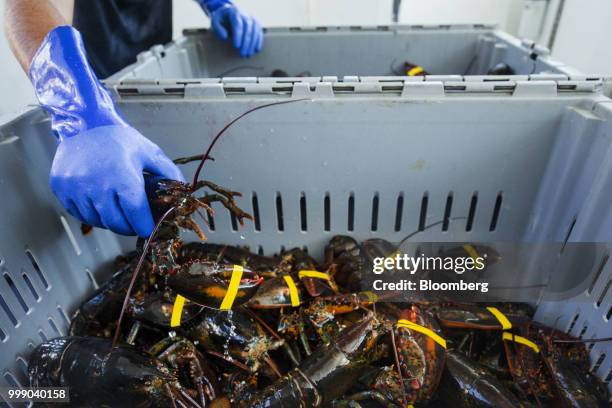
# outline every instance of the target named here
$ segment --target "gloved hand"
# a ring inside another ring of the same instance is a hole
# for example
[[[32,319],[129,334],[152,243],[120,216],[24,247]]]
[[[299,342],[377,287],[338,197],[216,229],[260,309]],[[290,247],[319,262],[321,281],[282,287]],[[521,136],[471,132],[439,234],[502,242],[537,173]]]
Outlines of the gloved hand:
[[[240,51],[240,57],[250,57],[262,50],[264,37],[262,27],[254,18],[241,11],[229,0],[196,0],[211,19],[211,26],[216,35],[223,40],[227,40],[229,35],[228,31],[231,32],[232,42],[233,46]]]
[[[120,234],[148,237],[153,230],[154,224],[144,187],[143,170],[165,178],[184,181],[181,171],[164,155],[160,148],[127,124],[119,114],[108,91],[101,85],[87,62],[81,37],[77,30],[68,26],[60,26],[49,32],[30,64],[29,75],[40,103],[51,115],[53,130],[58,139],[58,147],[54,158],[50,175],[50,185],[56,196],[70,214],[87,224],[109,229]]]

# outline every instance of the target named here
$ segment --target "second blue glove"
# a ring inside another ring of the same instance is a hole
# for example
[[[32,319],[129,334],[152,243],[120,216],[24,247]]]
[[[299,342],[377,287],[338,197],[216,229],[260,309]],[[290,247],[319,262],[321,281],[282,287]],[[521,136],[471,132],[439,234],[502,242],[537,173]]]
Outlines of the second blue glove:
[[[198,2],[211,19],[211,26],[216,35],[223,40],[227,40],[231,36],[232,44],[239,52],[241,57],[250,57],[262,50],[264,38],[263,29],[257,20],[237,8],[234,4],[227,0],[199,0]]]

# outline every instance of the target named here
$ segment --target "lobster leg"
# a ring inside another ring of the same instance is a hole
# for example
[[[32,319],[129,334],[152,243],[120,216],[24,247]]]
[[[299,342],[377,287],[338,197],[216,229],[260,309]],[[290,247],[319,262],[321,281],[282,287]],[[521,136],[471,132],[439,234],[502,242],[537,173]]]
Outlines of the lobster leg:
[[[233,214],[234,214],[242,227],[244,224],[244,219],[249,219],[252,221],[253,217],[238,207],[235,201],[232,196],[228,197],[220,194],[210,194],[205,196],[197,198],[198,202],[205,208],[214,202],[219,202]]]

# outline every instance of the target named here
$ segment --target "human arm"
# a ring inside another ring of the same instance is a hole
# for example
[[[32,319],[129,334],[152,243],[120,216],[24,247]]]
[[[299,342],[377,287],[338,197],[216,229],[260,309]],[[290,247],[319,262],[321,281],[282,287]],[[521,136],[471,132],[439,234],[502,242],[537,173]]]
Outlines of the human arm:
[[[79,32],[66,24],[68,19],[48,0],[8,0],[5,16],[7,36],[18,61],[29,75],[41,106],[50,113],[53,132],[57,138],[58,145],[50,173],[50,186],[58,199],[71,215],[88,224],[109,229],[122,234],[148,236],[153,228],[153,221],[144,187],[143,170],[168,179],[184,180],[180,171],[155,144],[148,140],[122,118],[108,92],[97,79],[87,61],[83,43]]]

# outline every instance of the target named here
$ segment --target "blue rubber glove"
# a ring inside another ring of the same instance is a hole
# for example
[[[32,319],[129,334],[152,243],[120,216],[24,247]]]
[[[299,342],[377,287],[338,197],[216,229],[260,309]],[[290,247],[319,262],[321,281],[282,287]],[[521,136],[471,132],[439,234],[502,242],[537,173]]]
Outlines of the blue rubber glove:
[[[205,12],[211,19],[211,26],[216,35],[223,40],[227,40],[231,31],[232,42],[233,46],[240,51],[240,57],[250,57],[262,50],[264,37],[263,30],[260,24],[252,17],[241,11],[229,0],[197,0]]]
[[[60,26],[49,32],[30,64],[29,75],[40,103],[51,115],[53,130],[58,140],[58,145],[50,173],[50,186],[57,197],[70,214],[87,224],[109,229],[120,234],[147,237],[152,232],[154,224],[144,187],[143,170],[165,178],[183,181],[182,173],[165,155],[160,148],[127,124],[119,114],[110,95],[95,76],[86,59],[83,43],[78,31],[68,26]]]

